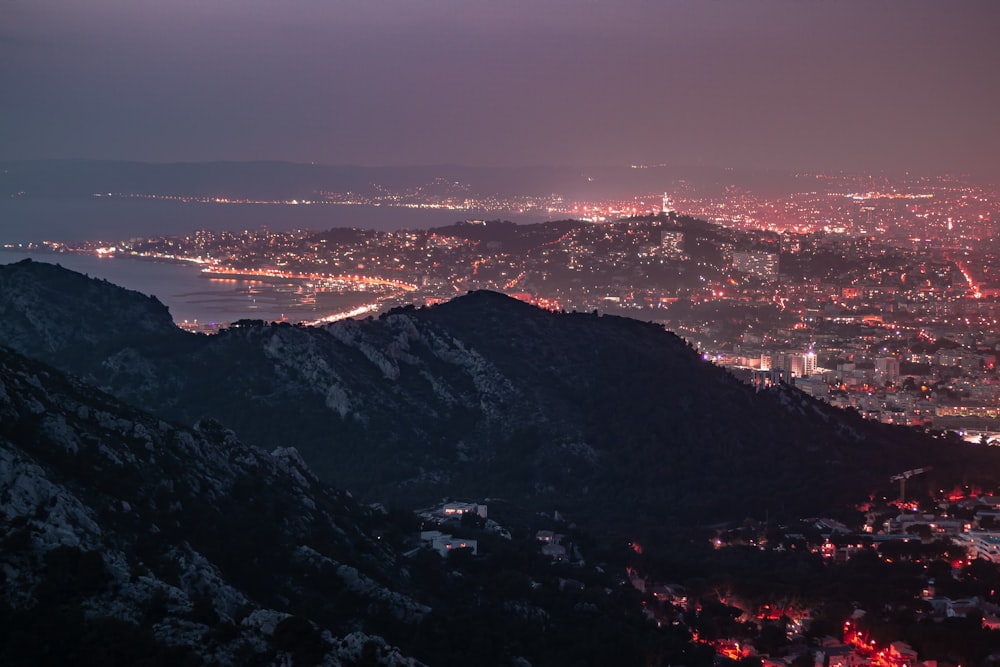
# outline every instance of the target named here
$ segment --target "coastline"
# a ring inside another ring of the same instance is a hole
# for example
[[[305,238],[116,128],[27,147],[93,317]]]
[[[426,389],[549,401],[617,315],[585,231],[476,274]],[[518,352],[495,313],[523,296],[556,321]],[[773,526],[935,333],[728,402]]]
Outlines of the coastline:
[[[353,311],[371,302],[371,295],[326,291],[303,281],[277,277],[255,276],[226,277],[202,273],[201,267],[185,261],[131,256],[100,257],[94,254],[72,252],[34,251],[0,248],[0,264],[8,264],[27,259],[58,265],[94,278],[103,279],[122,287],[155,297],[167,306],[176,324],[185,329],[210,332],[241,319],[259,319],[267,321],[313,322],[327,319],[341,313]]]

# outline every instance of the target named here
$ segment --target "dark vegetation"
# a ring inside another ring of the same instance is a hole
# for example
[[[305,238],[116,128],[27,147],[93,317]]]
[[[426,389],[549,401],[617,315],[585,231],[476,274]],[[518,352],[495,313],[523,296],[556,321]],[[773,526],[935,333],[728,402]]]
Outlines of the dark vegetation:
[[[584,227],[586,223],[570,220],[531,224],[517,224],[508,221],[492,220],[481,223],[458,222],[446,227],[432,228],[427,231],[432,234],[465,239],[482,244],[487,247],[494,247],[508,254],[524,253],[541,245],[555,241],[568,232]]]
[[[786,387],[758,394],[722,369],[702,361],[683,340],[654,324],[596,314],[546,312],[495,293],[477,292],[431,308],[402,308],[379,318],[315,329],[248,321],[216,336],[185,335],[168,323],[161,305],[111,286],[42,264],[25,262],[1,270],[0,332],[19,349],[60,366],[162,416],[189,423],[210,415],[234,430],[242,440],[268,449],[278,444],[294,444],[319,476],[368,500],[420,507],[443,496],[503,497],[558,507],[594,532],[667,543],[686,530],[707,523],[769,515],[774,519],[837,512],[887,488],[889,475],[930,464],[936,472],[917,484],[951,480],[988,487],[998,483],[1000,452],[910,430],[869,423],[853,413],[836,410]],[[53,314],[19,319],[33,299],[44,300]],[[107,331],[106,312],[118,313],[134,327]],[[331,395],[342,396],[341,409],[331,408]],[[59,296],[77,282],[90,287]],[[494,226],[467,225],[470,235]]]
[[[765,519],[775,525],[813,514],[851,515],[857,502],[890,490],[889,475],[930,464],[934,470],[907,486],[914,498],[957,485],[995,486],[1000,469],[997,449],[864,421],[785,388],[759,393],[699,358],[684,341],[653,324],[594,314],[545,312],[493,293],[474,293],[435,308],[403,308],[381,318],[314,329],[247,321],[215,337],[185,335],[169,325],[158,302],[42,265],[23,263],[0,270],[0,331],[4,340],[167,418],[200,426],[182,430],[35,362],[3,351],[7,412],[0,416],[0,441],[28,452],[54,479],[99,509],[103,529],[128,556],[136,577],[149,573],[174,586],[183,582],[175,550],[185,543],[208,559],[255,604],[289,613],[269,639],[267,658],[244,648],[246,664],[289,652],[298,664],[311,664],[329,648],[320,631],[378,633],[429,664],[503,664],[523,655],[534,664],[709,664],[710,651],[688,645],[687,626],[714,637],[740,630],[727,598],[737,594],[753,606],[793,600],[822,606],[813,633],[836,633],[853,606],[899,609],[923,582],[922,563],[946,555],[929,543],[917,554],[900,549],[893,564],[868,556],[831,568],[808,554],[740,548],[709,550],[705,524]],[[50,664],[65,663],[71,645],[79,648],[76,664],[197,664],[197,655],[159,643],[151,628],[177,610],[153,595],[137,624],[84,612],[84,602],[112,594],[106,560],[94,549],[33,551],[31,520],[23,516],[3,524],[2,558],[33,568],[40,578],[32,604],[0,607],[0,625],[17,631],[0,639],[0,663],[27,664],[36,653]],[[319,509],[307,512],[290,479],[269,468],[233,472],[221,464],[246,456],[236,437],[265,448],[295,444],[318,474],[369,499],[405,508],[449,496],[504,497],[529,510],[511,513],[514,541],[491,536],[479,526],[462,526],[484,546],[480,557],[458,552],[444,560],[424,550],[405,557],[417,528],[405,509],[378,513],[312,479],[305,491]],[[966,641],[962,665],[982,660],[990,637],[959,621],[924,629],[922,619],[895,612],[871,615],[870,632],[911,638],[921,651],[945,659]],[[642,612],[644,598],[621,576],[628,564],[657,581],[683,582],[703,602],[701,613],[661,611],[684,624],[659,627]],[[532,541],[536,509],[557,509],[575,523],[573,539],[601,570],[547,562]],[[305,565],[295,554],[301,544],[431,608],[419,621],[401,619],[386,599],[371,599],[346,584],[336,565]],[[229,618],[206,597],[195,597],[184,618],[206,625],[206,642],[236,637],[249,608]],[[112,431],[85,415],[98,409],[157,434],[152,451],[138,430]],[[74,454],[52,438],[44,417],[60,414],[80,443]],[[102,444],[132,451],[140,462],[127,470],[108,462]],[[332,409],[326,369],[333,369],[350,409]],[[132,329],[106,330],[105,312],[136,319]],[[754,636],[762,647],[779,643],[775,627]],[[207,499],[206,483],[224,479],[225,493]],[[53,301],[45,317],[28,307],[39,297]],[[64,630],[48,649],[42,642],[54,622]],[[377,663],[380,648],[370,644],[360,662]],[[646,547],[629,561],[627,540]],[[200,453],[186,450],[184,431],[198,443]],[[112,650],[101,648],[112,634],[122,639]],[[133,512],[111,511],[125,499]],[[986,581],[996,572],[972,572]]]
[[[0,444],[5,452],[30,458],[61,491],[26,514],[3,513],[0,564],[32,584],[12,597],[0,596],[0,664],[198,665],[213,661],[207,647],[229,646],[221,655],[240,664],[271,664],[285,654],[297,665],[317,664],[332,647],[321,630],[341,636],[359,630],[386,638],[406,653],[434,665],[504,664],[524,656],[535,665],[672,663],[708,665],[709,652],[691,647],[685,628],[658,629],[644,617],[636,592],[609,569],[554,564],[537,550],[534,512],[513,508],[499,513],[515,527],[512,541],[489,532],[481,521],[465,521],[454,529],[479,539],[485,555],[479,558],[460,551],[445,559],[426,549],[414,548],[419,522],[406,510],[372,511],[317,481],[303,486],[262,459],[242,465],[253,450],[240,445],[220,423],[203,421],[193,430],[171,426],[42,365],[0,347]],[[62,513],[70,496],[90,509],[101,530],[101,547],[88,548],[40,542],[48,516]],[[209,561],[226,583],[247,596],[247,604],[235,613],[220,606],[214,584],[191,585],[187,562],[196,556]],[[276,625],[263,652],[241,639],[240,623],[257,607],[289,614]],[[381,588],[431,606],[423,616],[400,616],[391,597],[371,596],[353,586],[344,566]],[[193,623],[203,628],[197,645],[175,645],[158,638],[157,628],[162,624]],[[132,574],[125,582],[111,574],[112,552],[124,558]],[[182,604],[164,588],[143,588],[154,580],[187,592],[190,604]],[[381,647],[366,643],[360,664],[380,664]],[[135,607],[124,618],[109,611],[120,597]],[[326,561],[317,565],[300,558],[303,544]],[[56,432],[45,425],[54,419],[70,428]],[[80,443],[75,452],[65,433]]]

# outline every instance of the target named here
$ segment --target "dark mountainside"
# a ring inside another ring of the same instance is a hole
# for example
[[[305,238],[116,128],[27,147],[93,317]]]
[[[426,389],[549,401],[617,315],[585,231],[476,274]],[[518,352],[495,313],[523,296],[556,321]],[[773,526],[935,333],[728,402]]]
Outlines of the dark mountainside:
[[[181,341],[187,338],[186,334],[175,327],[167,307],[152,297],[43,262],[21,263],[28,271],[4,270],[0,311],[3,332],[0,343],[38,358],[46,358],[54,364],[70,363],[91,353],[97,345],[116,348],[155,342]]]
[[[231,432],[207,420],[192,428],[179,427],[142,412],[54,370],[0,347],[0,590],[0,664],[261,664],[276,660],[282,651],[314,665],[323,659],[358,661],[364,652],[384,655],[385,664],[405,663],[380,637],[365,635],[362,610],[388,614],[403,624],[419,624],[430,609],[392,588],[407,585],[398,554],[371,534],[386,519],[317,481],[293,449],[280,447],[271,454],[239,442]]]
[[[712,650],[690,645],[687,628],[650,624],[638,595],[624,576],[624,569],[554,563],[539,550],[533,528],[511,525],[514,537],[466,520],[448,529],[475,537],[485,555],[475,558],[461,548],[443,558],[416,539],[422,522],[413,515],[364,506],[317,480],[293,448],[279,447],[270,454],[240,442],[231,431],[208,419],[189,429],[166,422],[0,345],[0,664],[12,666],[130,666],[267,665],[353,667],[418,665],[576,665],[711,664]]]
[[[998,475],[997,452],[964,446],[957,441],[864,422],[857,414],[835,410],[787,387],[759,394],[701,358],[680,339],[655,325],[617,317],[547,312],[495,293],[476,292],[432,308],[404,308],[376,319],[340,322],[319,329],[245,321],[214,337],[183,334],[165,320],[161,304],[93,280],[94,294],[82,299],[78,275],[38,263],[24,262],[0,269],[0,339],[164,417],[190,424],[207,415],[233,428],[243,441],[269,448],[278,444],[295,446],[318,476],[365,499],[414,507],[445,497],[502,497],[534,508],[558,508],[587,529],[666,542],[683,529],[714,522],[838,512],[876,491],[891,493],[890,474],[931,464],[936,470],[910,486],[913,492],[961,483],[990,482]]]
[[[444,665],[688,664],[697,667],[711,665],[712,651],[691,645],[687,628],[650,624],[638,594],[624,575],[621,544],[615,567],[555,563],[541,553],[532,526],[460,521],[442,528],[477,539],[482,555],[475,558],[461,548],[443,558],[417,539],[424,521],[411,514],[365,506],[314,478],[294,448],[278,448],[269,454],[241,442],[220,424],[206,419],[190,429],[166,422],[0,345],[0,629],[0,664],[33,666],[188,665],[326,665],[333,667]]]

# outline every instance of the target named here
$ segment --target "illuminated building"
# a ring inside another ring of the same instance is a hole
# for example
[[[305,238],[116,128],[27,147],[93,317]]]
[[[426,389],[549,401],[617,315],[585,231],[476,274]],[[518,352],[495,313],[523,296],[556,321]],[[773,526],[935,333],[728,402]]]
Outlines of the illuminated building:
[[[751,382],[758,391],[782,384],[791,382],[792,378],[790,373],[782,369],[775,368],[767,370],[753,370],[751,380]]]
[[[472,503],[464,503],[457,502],[445,504],[442,509],[443,514],[447,517],[460,517],[466,514],[475,514],[486,519],[488,510],[487,505],[483,505]]]
[[[732,267],[735,271],[756,276],[765,280],[777,280],[779,264],[779,255],[775,253],[756,251],[737,251],[732,253]]]
[[[816,373],[817,367],[817,358],[815,352],[810,349],[803,356],[803,370],[802,377],[807,377]]]
[[[445,534],[440,531],[433,530],[429,531],[421,531],[420,536],[422,541],[433,549],[442,557],[446,557],[449,551],[461,549],[470,549],[473,555],[478,554],[478,541],[474,539],[457,538],[449,534]]]
[[[808,350],[804,352],[780,352],[775,354],[773,360],[772,368],[779,368],[797,378],[807,377],[816,373],[817,367],[816,353],[812,350]]]
[[[772,366],[772,355],[765,353],[761,353],[760,358],[759,366],[761,371],[767,371],[771,370]]]
[[[896,383],[900,376],[899,360],[894,357],[880,357],[875,360],[875,379],[876,383],[883,386],[888,383]]]
[[[661,212],[666,214],[670,214],[675,212],[667,193],[663,193]]]
[[[665,257],[673,259],[682,259],[684,255],[683,250],[683,233],[679,231],[662,230],[661,233],[661,249]]]

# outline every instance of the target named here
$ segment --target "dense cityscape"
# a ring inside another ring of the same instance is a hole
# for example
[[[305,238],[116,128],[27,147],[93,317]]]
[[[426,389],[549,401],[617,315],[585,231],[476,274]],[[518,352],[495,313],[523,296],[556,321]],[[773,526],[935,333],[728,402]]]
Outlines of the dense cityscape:
[[[195,231],[190,234],[70,243],[50,241],[18,249],[194,264],[205,277],[258,297],[268,291],[284,305],[286,323],[319,324],[446,302],[471,290],[495,290],[552,311],[621,315],[658,324],[689,342],[701,356],[760,389],[788,384],[821,401],[884,424],[900,425],[982,446],[1000,444],[1000,378],[997,374],[1000,249],[994,244],[1000,201],[994,192],[957,177],[900,179],[810,174],[793,179],[810,187],[774,196],[731,185],[712,192],[683,181],[670,183],[663,192],[610,201],[484,197],[455,182],[398,192],[375,186],[376,197],[324,192],[314,200],[270,201],[168,197],[191,204],[270,204],[278,215],[289,206],[387,206],[495,212],[495,219],[467,219],[435,228],[376,231],[367,229]],[[837,518],[819,517],[778,525],[748,517],[741,528],[717,528],[710,540],[723,561],[747,558],[748,549],[776,558],[811,559],[836,567],[842,590],[816,606],[813,580],[790,592],[786,582],[692,586],[690,577],[675,579],[635,541],[623,584],[647,621],[663,628],[686,628],[695,644],[718,658],[770,666],[899,667],[936,664],[927,654],[986,664],[1000,619],[994,564],[1000,561],[997,498],[979,486],[922,489],[931,465],[899,471],[884,483],[887,492]],[[447,556],[451,548],[483,557],[502,548],[495,539],[499,524],[445,518],[424,526],[417,542]],[[534,539],[544,562],[575,577],[559,582],[559,596],[587,586],[579,580],[599,576],[573,538],[542,526]],[[210,334],[228,327],[260,326],[250,308],[246,320],[220,323],[177,322],[184,329]],[[905,584],[871,588],[863,582],[875,572],[910,577]],[[503,218],[527,209],[546,214],[547,222],[514,225]],[[161,199],[151,195],[105,194],[100,197]],[[471,504],[484,517],[486,506]]]
[[[840,0],[836,2],[624,0],[353,2],[37,0],[3,6],[0,139],[0,667],[319,667],[1000,667],[1000,98],[997,0]]]
[[[996,194],[954,177],[897,180],[812,174],[795,177],[813,189],[775,197],[732,186],[713,196],[681,181],[664,192],[609,202],[565,202],[560,198],[482,198],[452,182],[365,198],[351,193],[322,193],[316,201],[254,202],[281,205],[392,206],[496,211],[497,220],[468,220],[432,229],[383,232],[354,229],[222,232],[200,230],[188,235],[73,244],[45,243],[42,249],[196,263],[208,279],[282,292],[291,320],[317,323],[374,314],[410,304],[431,305],[478,288],[499,291],[551,310],[618,314],[659,323],[688,340],[704,357],[761,388],[788,382],[813,397],[876,421],[956,434],[971,443],[1000,443],[1000,379],[997,375],[1000,251],[994,244],[1000,204]],[[990,582],[993,574],[972,564],[1000,560],[995,529],[1000,512],[993,498],[974,488],[940,490],[937,508],[906,500],[905,482],[931,468],[899,471],[899,497],[875,499],[852,527],[827,517],[776,529],[757,522],[717,534],[716,547],[797,550],[834,562],[863,563],[872,552],[886,568],[894,559],[918,570],[943,557],[954,562],[953,572],[940,572],[913,597],[903,593],[879,610],[859,602],[841,628],[827,628],[826,640],[818,632],[837,619],[773,589],[753,600],[735,593],[692,607],[687,588],[653,576],[640,546],[628,582],[642,595],[644,613],[653,622],[691,627],[694,639],[724,658],[746,660],[762,655],[764,665],[903,666],[921,662],[895,619],[902,613],[914,624],[965,623],[956,631],[971,642],[983,641],[975,632],[1000,627],[995,589],[983,595],[974,581]],[[544,530],[537,533],[543,554],[558,562],[584,561],[558,544],[563,536]],[[480,532],[453,525],[466,539],[429,531],[424,539],[474,549]],[[553,221],[524,226],[502,221],[504,214],[527,209],[545,212]],[[796,658],[805,634],[820,642],[807,660]],[[183,321],[182,327],[211,333],[215,328]]]
[[[1000,251],[992,242],[1000,216],[1000,201],[993,192],[956,177],[901,179],[812,174],[795,176],[813,189],[770,198],[733,186],[714,196],[680,181],[667,194],[636,196],[631,202],[579,202],[557,207],[558,195],[544,205],[557,221],[520,226],[495,220],[470,220],[435,229],[386,232],[346,229],[278,233],[262,229],[233,233],[202,230],[189,235],[73,244],[47,243],[48,250],[118,254],[198,263],[210,278],[261,285],[284,284],[290,319],[313,322],[363,315],[409,303],[432,304],[475,289],[497,290],[549,309],[617,313],[661,323],[686,338],[708,358],[756,384],[790,381],[809,394],[883,422],[959,430],[969,440],[997,438],[1000,391],[996,370]],[[491,206],[500,215],[522,208],[524,201],[486,200],[471,192],[459,203],[453,193],[462,185],[434,183],[433,196],[418,188],[395,194],[382,188],[379,200],[324,193],[338,203],[454,208]]]

